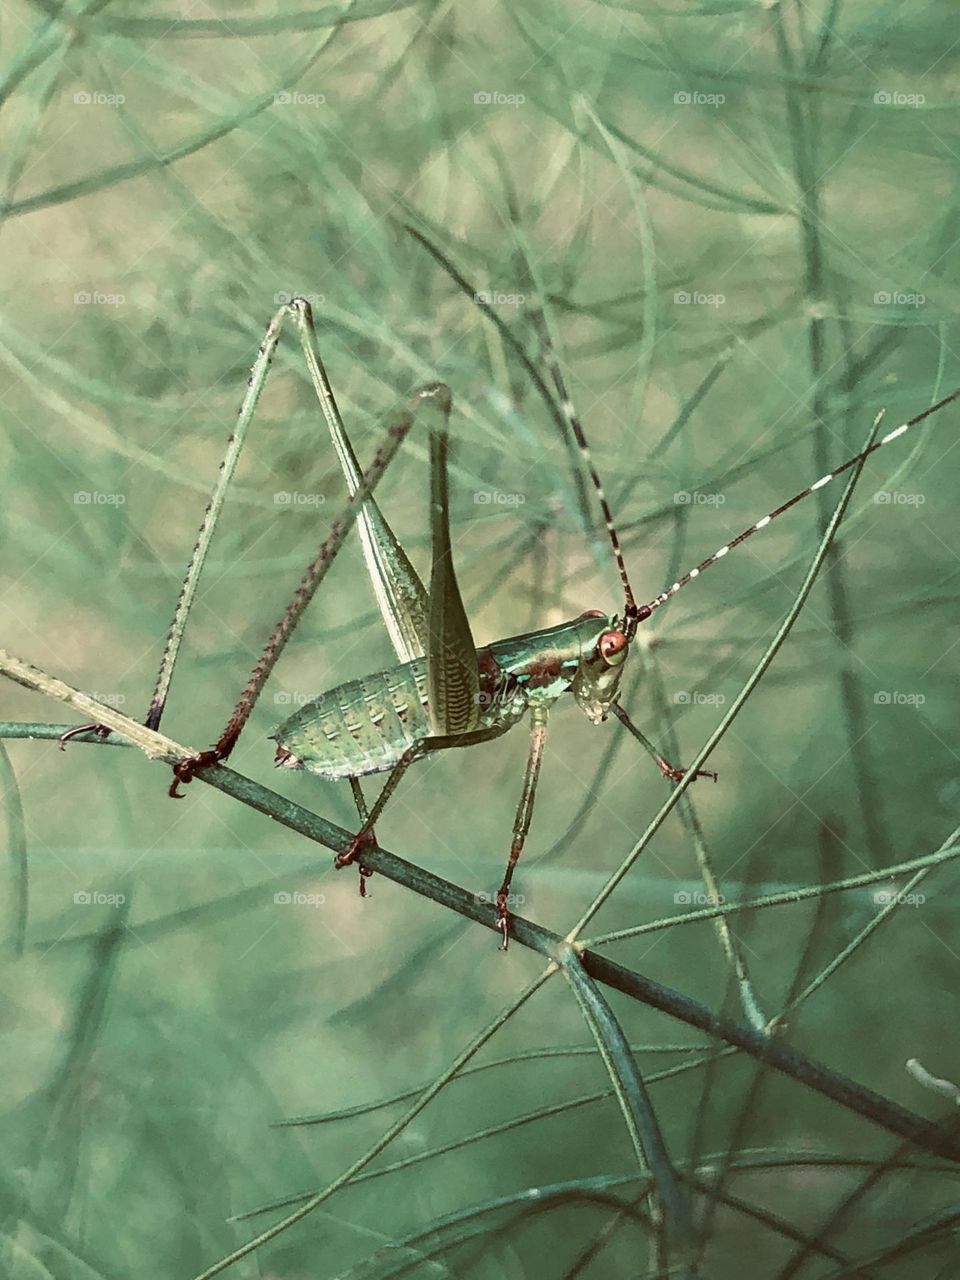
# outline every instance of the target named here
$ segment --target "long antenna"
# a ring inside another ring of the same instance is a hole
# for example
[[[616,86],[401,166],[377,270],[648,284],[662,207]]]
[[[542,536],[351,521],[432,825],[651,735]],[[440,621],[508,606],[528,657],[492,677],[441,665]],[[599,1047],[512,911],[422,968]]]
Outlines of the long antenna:
[[[637,622],[644,621],[657,609],[708,568],[754,534],[765,528],[781,515],[804,499],[906,432],[960,397],[959,387],[938,402],[913,418],[899,426],[779,506],[772,510],[690,570],[651,601],[636,610]]]
[[[556,389],[561,411],[573,435],[597,496],[625,594],[624,631],[628,639],[632,639],[642,612],[636,601],[628,576],[622,548],[602,482],[598,473],[580,420],[568,391],[551,338],[544,308],[541,303],[535,310],[536,323],[541,337],[542,356]]]

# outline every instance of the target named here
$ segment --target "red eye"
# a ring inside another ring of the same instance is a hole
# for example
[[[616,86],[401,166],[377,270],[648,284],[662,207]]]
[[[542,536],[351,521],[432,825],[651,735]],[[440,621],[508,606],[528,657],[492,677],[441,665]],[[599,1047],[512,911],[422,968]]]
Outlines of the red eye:
[[[613,666],[618,665],[625,659],[629,646],[629,642],[623,632],[612,630],[602,633],[598,643],[598,652],[608,665]]]

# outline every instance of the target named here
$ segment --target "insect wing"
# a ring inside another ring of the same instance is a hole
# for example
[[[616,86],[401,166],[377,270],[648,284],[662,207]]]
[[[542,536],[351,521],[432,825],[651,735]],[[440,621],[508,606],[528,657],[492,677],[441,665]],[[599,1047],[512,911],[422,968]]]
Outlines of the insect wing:
[[[429,705],[433,731],[439,735],[458,735],[474,729],[479,722],[479,675],[475,645],[454,570],[450,537],[447,464],[448,448],[449,392],[444,396],[438,392],[433,410],[438,420],[431,433],[431,508],[432,566],[429,606],[429,644],[427,652]]]

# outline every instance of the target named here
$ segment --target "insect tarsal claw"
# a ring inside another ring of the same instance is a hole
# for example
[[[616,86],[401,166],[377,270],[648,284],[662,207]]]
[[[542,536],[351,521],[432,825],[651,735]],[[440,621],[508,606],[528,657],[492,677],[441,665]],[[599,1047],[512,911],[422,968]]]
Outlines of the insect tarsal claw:
[[[359,875],[359,893],[360,897],[365,899],[373,895],[368,892],[367,885],[367,881],[375,872],[361,863],[358,865]]]
[[[168,791],[169,798],[181,799],[186,797],[177,789],[180,784],[189,784],[199,769],[220,763],[226,758],[226,753],[219,748],[215,747],[186,758],[173,765],[173,772],[174,776]]]
[[[68,742],[73,738],[88,732],[95,732],[101,740],[105,740],[111,732],[110,728],[104,725],[96,723],[89,723],[70,729],[58,738],[58,746],[60,750],[65,750]]]
[[[341,869],[358,861],[363,851],[369,851],[377,848],[376,839],[371,831],[360,831],[351,841],[346,850],[334,856],[334,869]],[[361,861],[360,866],[361,877],[373,874],[372,870],[365,868]],[[361,888],[361,897],[366,895]]]

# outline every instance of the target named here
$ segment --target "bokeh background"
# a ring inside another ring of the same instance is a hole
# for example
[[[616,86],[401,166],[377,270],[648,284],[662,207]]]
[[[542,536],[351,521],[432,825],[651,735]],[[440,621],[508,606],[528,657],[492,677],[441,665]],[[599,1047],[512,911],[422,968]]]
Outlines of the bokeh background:
[[[163,6],[15,0],[2,19],[0,210],[3,645],[136,717],[144,714],[184,568],[259,339],[277,304],[298,293],[312,300],[327,367],[361,458],[370,458],[389,410],[417,383],[442,377],[455,393],[452,519],[461,584],[479,643],[621,603],[607,546],[555,421],[505,337],[403,227],[413,223],[454,262],[536,364],[532,277],[547,299],[571,393],[588,429],[642,599],[860,446],[878,409],[899,423],[957,384],[957,59],[954,6],[851,0],[652,4],[346,3],[277,11],[270,3]],[[365,903],[324,851],[198,783],[175,805],[163,770],[132,751],[11,740],[3,760],[8,845],[3,1013],[2,1271],[12,1277],[192,1277],[277,1217],[229,1217],[330,1182],[400,1113],[362,1107],[428,1082],[540,972],[541,960],[378,879]],[[958,412],[954,407],[868,463],[834,554],[791,638],[711,760],[720,783],[697,783],[587,933],[673,918],[701,901],[696,844],[709,851],[727,901],[890,867],[949,841],[959,801],[956,686]],[[606,1072],[591,1043],[572,994],[556,978],[507,1020],[477,1061],[512,1060],[454,1083],[370,1167],[405,1164],[340,1193],[236,1269],[239,1276],[629,1277],[658,1274],[645,1229],[587,1190],[637,1170]],[[651,1090],[673,1156],[723,1192],[697,1201],[703,1275],[772,1276],[952,1277],[957,1257],[948,1231],[912,1233],[956,1202],[952,1169],[909,1153],[857,1191],[896,1146],[884,1133],[653,1013],[615,1001],[644,1073],[678,1070]],[[735,917],[734,936],[765,1018],[814,983],[782,1033],[790,1042],[915,1110],[938,1117],[949,1105],[903,1069],[913,1057],[935,1076],[958,1080],[956,874],[947,862],[890,909],[907,878]],[[163,728],[198,748],[215,740],[265,636],[342,500],[342,481],[292,333],[283,341],[201,584]],[[839,491],[834,484],[707,574],[649,623],[627,669],[625,703],[638,724],[681,761],[691,758],[749,675],[791,602]],[[666,783],[618,723],[591,727],[571,703],[553,716],[533,829],[516,884],[527,916],[566,932],[667,796]],[[496,743],[424,762],[411,771],[378,830],[386,846],[481,894],[499,884],[527,748],[523,728]],[[273,770],[269,733],[304,697],[394,661],[353,537],[302,623],[232,759],[233,766],[349,828],[350,788]],[[622,962],[743,1019],[713,924],[661,928],[608,948]],[[428,561],[426,441],[414,433],[379,491],[385,511],[423,573]],[[2,720],[59,721],[62,708],[3,681]],[[355,1108],[359,1113],[315,1128],[270,1128],[277,1119]],[[533,1203],[520,1192],[562,1183],[565,1199]],[[636,1183],[605,1192],[630,1203]]]

